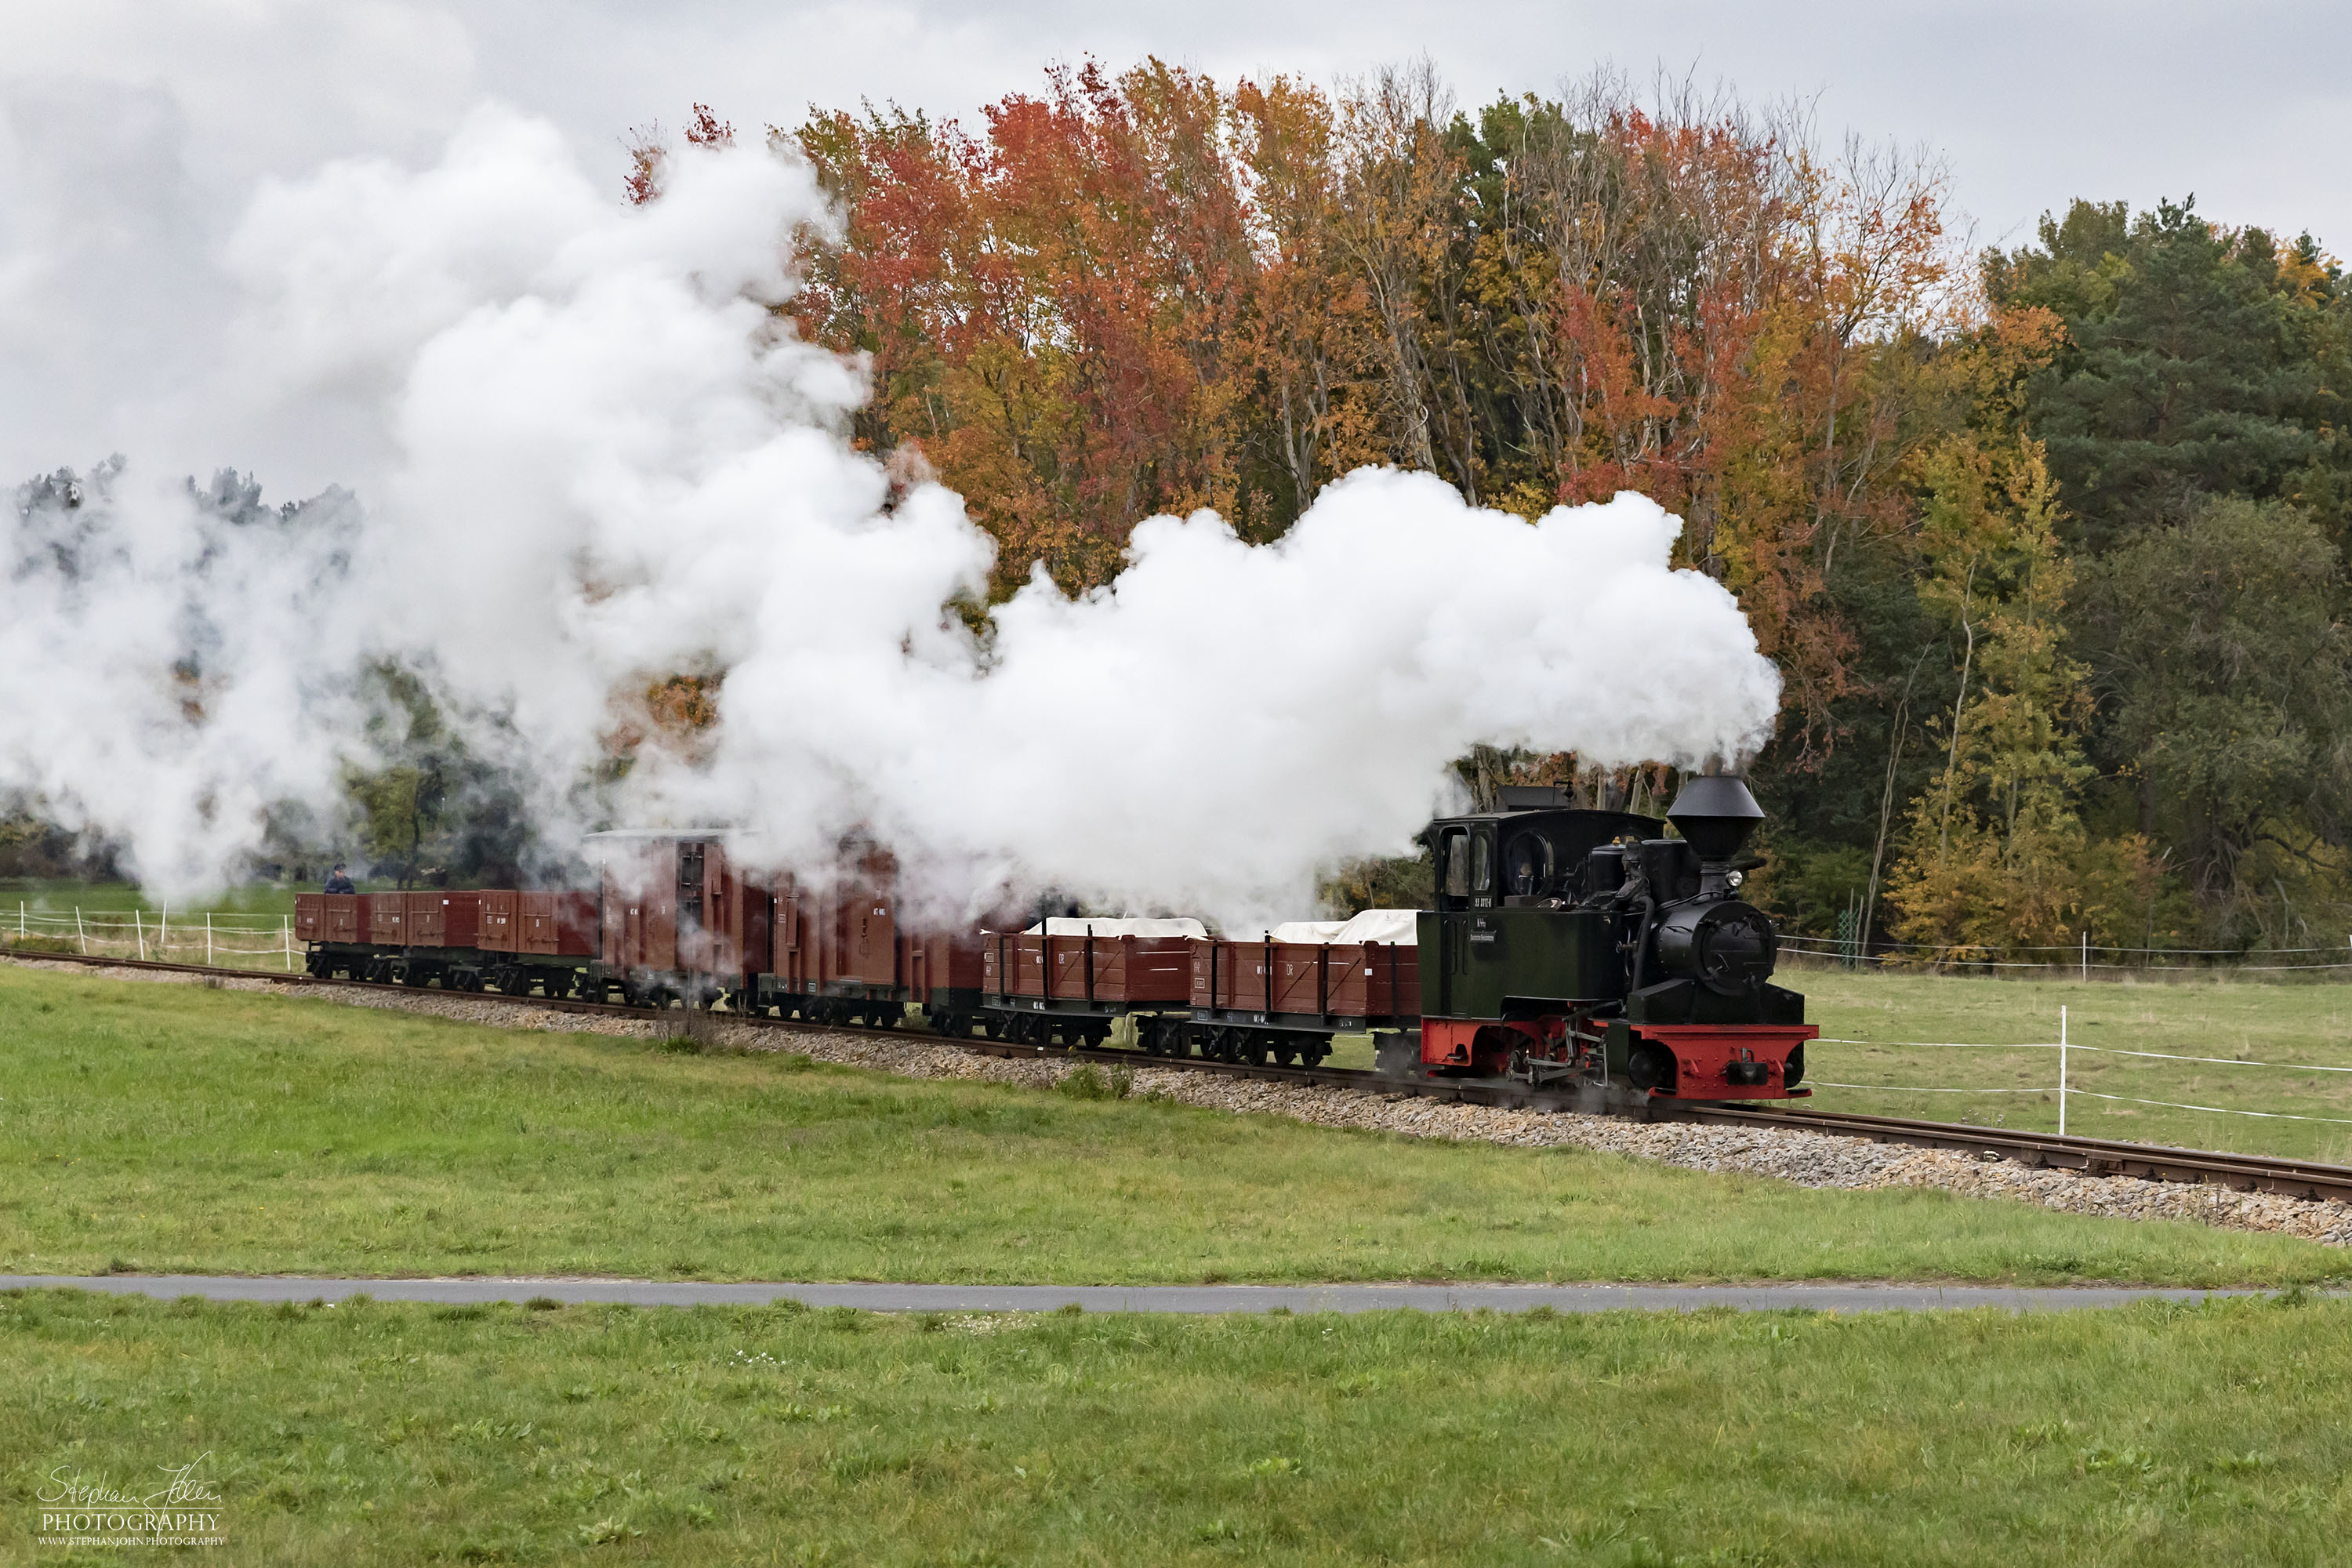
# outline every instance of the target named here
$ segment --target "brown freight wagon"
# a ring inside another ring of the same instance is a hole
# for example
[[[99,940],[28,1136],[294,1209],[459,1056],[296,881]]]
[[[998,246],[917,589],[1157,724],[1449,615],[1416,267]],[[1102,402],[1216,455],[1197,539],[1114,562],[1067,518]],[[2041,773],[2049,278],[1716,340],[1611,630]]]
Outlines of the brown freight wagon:
[[[1223,939],[1195,942],[1191,954],[1192,1021],[1187,1042],[1216,1060],[1316,1064],[1329,1053],[1333,1036],[1418,1027],[1420,1004],[1417,947],[1412,938],[1411,911],[1370,911],[1334,931],[1315,932],[1320,940],[1279,940],[1299,928],[1277,928],[1256,941]],[[1347,936],[1384,934],[1351,942]]]
[[[306,971],[320,979],[338,974],[362,979],[374,954],[372,943],[372,902],[376,895],[300,893],[295,899],[294,936],[306,945]]]
[[[1100,1046],[1120,1016],[1136,1016],[1139,1037],[1155,1050],[1162,1028],[1189,1016],[1191,944],[1206,933],[1198,921],[1057,917],[1023,932],[985,932],[982,938],[982,1022],[991,1037],[1024,1043]]]
[[[602,864],[600,956],[586,967],[586,984],[599,996],[614,992],[632,1004],[682,1002],[692,1007],[723,1001],[739,1007],[753,991],[770,947],[771,895],[765,887],[741,874],[730,858],[727,841],[738,836],[718,829],[609,832],[589,836],[588,846]]]
[[[935,931],[905,940],[908,990],[913,1000],[924,1009],[934,1031],[956,1038],[969,1036],[980,1015],[985,978],[985,936],[976,930],[952,932]]]
[[[489,986],[510,994],[529,994],[536,990],[558,998],[583,992],[586,971],[601,953],[597,893],[574,890],[546,891],[484,890],[479,895],[479,945],[485,956],[485,978]]]
[[[371,895],[371,940],[377,950],[369,966],[367,979],[420,985],[438,983],[446,988],[478,991],[483,988],[484,959],[477,945],[480,896],[478,892],[430,889]]]
[[[888,1026],[902,1018],[910,997],[906,942],[899,930],[895,900],[895,866],[886,855],[867,852],[827,884],[786,873],[774,879],[769,977],[760,1000],[783,1015],[832,1023],[858,1022]]]

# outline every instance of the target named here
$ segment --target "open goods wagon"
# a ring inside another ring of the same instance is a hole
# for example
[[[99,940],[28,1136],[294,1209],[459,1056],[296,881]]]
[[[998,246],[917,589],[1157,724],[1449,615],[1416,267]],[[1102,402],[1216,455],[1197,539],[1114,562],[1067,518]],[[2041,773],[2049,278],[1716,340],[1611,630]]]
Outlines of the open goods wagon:
[[[1120,1016],[1135,1016],[1139,1038],[1158,1043],[1189,1018],[1191,949],[1207,932],[1200,921],[1188,919],[1094,919],[1053,916],[1021,932],[986,932],[982,939],[981,1027],[992,1037],[1024,1043],[1101,1046]]]
[[[1190,1022],[1181,1033],[1165,1029],[1141,1041],[1149,1050],[1180,1055],[1195,1046],[1203,1057],[1232,1061],[1318,1064],[1328,1053],[1338,1034],[1372,1034],[1376,1038],[1419,1027],[1421,995],[1416,910],[1369,910],[1347,921],[1296,922],[1268,929],[1259,940],[1204,939],[1192,943],[1189,989]]]
[[[487,985],[516,994],[538,989],[557,996],[576,994],[579,977],[595,956],[594,895],[572,891],[450,890],[429,889],[347,895],[298,894],[293,932],[306,945],[306,966],[311,974],[479,991]]]

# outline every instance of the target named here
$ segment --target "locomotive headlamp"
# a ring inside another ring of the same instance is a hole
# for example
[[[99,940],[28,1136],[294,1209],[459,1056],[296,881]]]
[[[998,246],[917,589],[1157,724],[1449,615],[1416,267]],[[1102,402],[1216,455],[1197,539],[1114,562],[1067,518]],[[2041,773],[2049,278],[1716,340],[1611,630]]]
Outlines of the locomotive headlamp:
[[[1743,872],[1735,869],[1727,873],[1726,877],[1726,883],[1729,888],[1737,889],[1743,885],[1745,878]]]

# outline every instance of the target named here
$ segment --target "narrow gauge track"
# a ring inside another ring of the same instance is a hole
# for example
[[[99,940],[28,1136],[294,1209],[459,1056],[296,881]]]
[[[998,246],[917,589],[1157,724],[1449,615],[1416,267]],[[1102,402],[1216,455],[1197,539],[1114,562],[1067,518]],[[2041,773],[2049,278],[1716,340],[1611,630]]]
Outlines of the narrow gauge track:
[[[2322,1163],[1809,1109],[1693,1104],[1660,1100],[1636,1114],[1645,1121],[1793,1130],[1948,1150],[2046,1167],[2158,1181],[2206,1183],[2239,1190],[2352,1203],[2352,1167]],[[1399,1079],[1365,1069],[1262,1066],[1147,1055],[1136,1050],[1022,1045],[895,1029],[741,1016],[733,1021],[761,1028],[915,1041],[983,1055],[1172,1068],[1254,1080],[1329,1087],[1509,1108],[1559,1110],[1574,1109],[1571,1097],[1500,1080]],[[679,1011],[483,991],[445,992],[394,984],[320,979],[309,975],[79,954],[0,950],[6,958],[266,981],[292,988],[444,995],[548,1011],[643,1019]]]

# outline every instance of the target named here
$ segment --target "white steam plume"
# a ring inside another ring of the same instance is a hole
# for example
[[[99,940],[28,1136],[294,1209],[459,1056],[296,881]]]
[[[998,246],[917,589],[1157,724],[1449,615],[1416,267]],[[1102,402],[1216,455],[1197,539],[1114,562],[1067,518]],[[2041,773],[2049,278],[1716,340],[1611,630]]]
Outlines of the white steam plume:
[[[245,300],[218,376],[186,395],[279,431],[291,420],[371,457],[349,476],[359,500],[290,522],[232,523],[175,488],[117,478],[113,506],[75,514],[106,541],[68,574],[20,523],[16,570],[0,581],[0,790],[35,791],[53,814],[123,837],[142,876],[181,890],[227,875],[271,798],[331,802],[341,759],[367,755],[350,677],[369,658],[423,670],[481,749],[529,778],[543,821],[557,826],[614,726],[614,697],[669,671],[727,671],[708,755],[646,757],[614,806],[635,820],[724,818],[760,826],[778,860],[814,865],[841,831],[864,826],[949,884],[1016,883],[1233,918],[1301,909],[1318,865],[1404,847],[1443,790],[1445,763],[1480,741],[1573,752],[1600,765],[1739,755],[1769,734],[1780,683],[1727,591],[1667,562],[1678,522],[1641,497],[1555,512],[1535,524],[1469,507],[1435,478],[1368,469],[1331,487],[1279,544],[1250,548],[1211,513],[1144,522],[1116,584],[1073,602],[1039,576],[999,610],[985,650],[943,606],[984,584],[992,547],[951,492],[922,485],[890,507],[884,472],[836,434],[864,390],[857,368],[794,338],[767,307],[790,297],[787,236],[831,218],[807,170],[757,150],[685,150],[659,202],[632,209],[595,191],[544,125],[497,110],[477,113],[430,170],[347,161],[253,198],[224,258]]]

